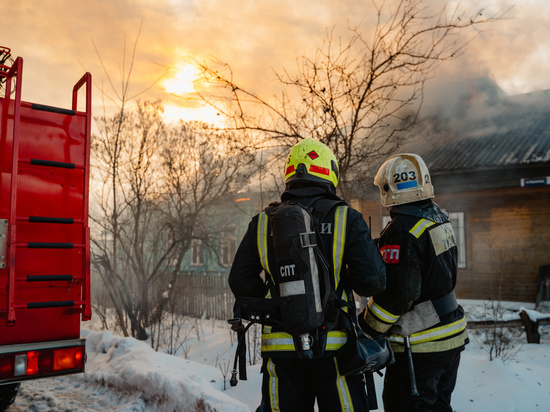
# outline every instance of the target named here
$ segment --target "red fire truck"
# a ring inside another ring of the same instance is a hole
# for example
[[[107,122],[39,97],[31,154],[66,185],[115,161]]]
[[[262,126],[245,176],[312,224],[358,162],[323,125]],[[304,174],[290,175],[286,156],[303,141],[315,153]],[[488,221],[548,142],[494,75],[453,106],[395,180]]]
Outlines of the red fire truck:
[[[3,83],[4,95],[0,99],[0,377],[0,410],[4,410],[15,398],[21,381],[45,377],[85,372],[85,340],[80,337],[80,322],[91,319],[90,286],[90,246],[88,222],[88,206],[91,122],[91,76],[88,72],[77,82],[73,89],[71,110],[22,101],[23,58],[12,59],[9,48],[0,47],[0,79]],[[84,112],[77,109],[79,95],[84,95]]]

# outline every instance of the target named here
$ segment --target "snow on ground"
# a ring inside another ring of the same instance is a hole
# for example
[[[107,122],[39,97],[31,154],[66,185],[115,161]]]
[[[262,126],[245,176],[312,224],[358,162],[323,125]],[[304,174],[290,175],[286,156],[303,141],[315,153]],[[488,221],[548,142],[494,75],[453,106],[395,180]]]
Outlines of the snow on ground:
[[[476,411],[515,412],[523,411],[527,412],[544,411],[550,411],[550,344],[525,344],[508,364],[499,359],[490,361],[485,350],[480,348],[476,343],[471,343],[467,348],[463,356],[452,404],[454,409],[459,412]]]
[[[212,366],[153,351],[147,343],[131,338],[116,337],[108,331],[94,332],[83,330],[81,335],[86,338],[87,361],[85,374],[59,378],[52,378],[23,383],[21,392],[16,401],[16,406],[9,409],[15,411],[25,410],[34,411],[92,411],[96,410],[129,411],[209,411],[248,412],[248,406],[223,392],[223,382],[220,378],[220,370]]]
[[[260,401],[261,374],[259,364],[248,366],[248,381],[240,381],[236,387],[230,387],[228,382],[233,364],[235,341],[225,322],[208,320],[189,321],[190,328],[196,328],[177,356],[154,351],[147,343],[116,336],[108,331],[83,330],[82,335],[86,337],[88,358],[85,374],[24,382],[14,406],[8,408],[8,412],[81,411],[115,411],[120,412],[143,411],[255,411]],[[490,361],[482,332],[471,332],[471,341],[463,354],[457,385],[453,397],[453,406],[456,412],[486,411],[511,412],[550,411],[550,326],[539,327],[542,338],[542,344],[522,344],[509,351],[509,360],[498,359]],[[462,303],[473,318],[482,318],[487,305],[469,301]],[[530,316],[540,316],[530,305],[519,304],[505,309],[511,314],[523,307],[530,311]],[[375,375],[378,398],[381,406],[382,378]],[[517,331],[518,339],[525,343],[525,335]]]

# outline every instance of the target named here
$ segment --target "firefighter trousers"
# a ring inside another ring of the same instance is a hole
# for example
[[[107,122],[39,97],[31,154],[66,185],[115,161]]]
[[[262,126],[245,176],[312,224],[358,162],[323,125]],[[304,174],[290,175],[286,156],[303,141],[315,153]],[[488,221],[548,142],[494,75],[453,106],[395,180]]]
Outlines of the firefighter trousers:
[[[419,396],[410,396],[411,390],[407,359],[404,353],[394,352],[396,362],[386,367],[383,394],[384,412],[391,412],[434,411],[441,412],[452,412],[451,401],[451,395],[455,387],[460,359],[460,354],[464,348],[463,347],[447,351],[432,353],[413,353],[413,361],[417,387]]]
[[[369,411],[365,381],[363,376],[346,377],[339,375],[336,357],[323,357],[311,360],[288,358],[265,358],[262,367],[263,378],[262,383],[262,402],[257,411],[264,412],[278,411],[283,412],[313,412],[316,400],[319,412],[357,412]]]

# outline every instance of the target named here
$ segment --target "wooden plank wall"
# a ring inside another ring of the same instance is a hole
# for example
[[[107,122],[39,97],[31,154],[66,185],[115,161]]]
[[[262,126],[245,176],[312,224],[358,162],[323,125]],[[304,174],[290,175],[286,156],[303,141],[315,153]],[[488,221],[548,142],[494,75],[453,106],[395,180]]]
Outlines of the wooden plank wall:
[[[450,212],[463,212],[465,220],[466,244],[466,269],[460,269],[456,291],[458,297],[466,299],[498,299],[525,302],[535,302],[537,291],[540,265],[550,265],[550,186],[525,188],[519,187],[436,195],[435,202]],[[371,215],[373,237],[377,237],[381,227],[381,216],[389,214],[377,200],[362,203],[362,211],[366,221]]]
[[[497,299],[513,301],[534,302],[536,298],[540,265],[550,264],[550,255],[548,247],[550,243],[550,210],[548,206],[550,199],[550,187],[534,188],[516,187],[463,193],[459,197],[451,195],[441,195],[440,205],[455,212],[465,212],[466,248],[466,268],[459,271],[459,278],[456,291],[458,296],[473,299]]]

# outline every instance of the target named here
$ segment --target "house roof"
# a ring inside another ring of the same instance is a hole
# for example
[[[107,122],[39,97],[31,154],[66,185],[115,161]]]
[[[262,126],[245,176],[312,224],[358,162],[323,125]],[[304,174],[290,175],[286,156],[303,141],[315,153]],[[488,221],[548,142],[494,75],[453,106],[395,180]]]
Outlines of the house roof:
[[[421,154],[432,174],[436,173],[467,170],[496,169],[513,166],[538,165],[550,165],[550,90],[504,98],[489,103],[479,101],[470,105],[465,115],[458,118],[429,117],[421,121],[409,141],[403,146],[401,150]]]

